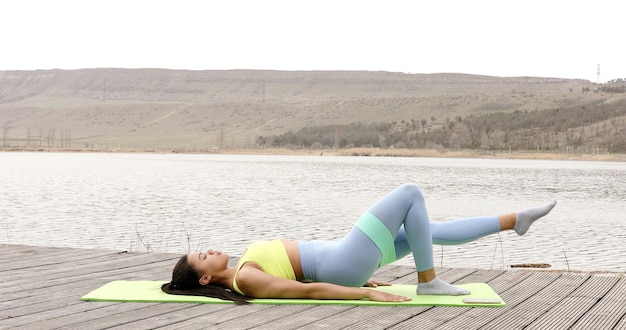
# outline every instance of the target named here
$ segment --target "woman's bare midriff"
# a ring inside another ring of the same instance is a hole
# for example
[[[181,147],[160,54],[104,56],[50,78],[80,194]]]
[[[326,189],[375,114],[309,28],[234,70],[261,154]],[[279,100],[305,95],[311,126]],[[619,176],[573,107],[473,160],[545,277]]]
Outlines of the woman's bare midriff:
[[[294,240],[282,239],[282,242],[284,246],[295,274],[297,280],[303,280],[303,274],[300,259],[299,251],[298,246],[298,242]]]

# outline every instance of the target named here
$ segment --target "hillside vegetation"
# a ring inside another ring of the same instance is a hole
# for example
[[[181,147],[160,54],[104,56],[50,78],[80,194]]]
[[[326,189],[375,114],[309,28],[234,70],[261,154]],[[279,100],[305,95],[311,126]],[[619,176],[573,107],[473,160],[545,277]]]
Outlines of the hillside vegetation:
[[[0,124],[3,133],[0,147],[4,149],[26,148],[191,150],[238,149],[269,147],[308,148],[341,148],[354,147],[510,150],[540,149],[555,152],[626,152],[626,97],[622,81],[609,85],[598,85],[585,80],[527,77],[498,77],[458,74],[409,74],[385,72],[321,71],[257,71],[253,70],[195,71],[150,69],[83,69],[85,70],[0,71]]]

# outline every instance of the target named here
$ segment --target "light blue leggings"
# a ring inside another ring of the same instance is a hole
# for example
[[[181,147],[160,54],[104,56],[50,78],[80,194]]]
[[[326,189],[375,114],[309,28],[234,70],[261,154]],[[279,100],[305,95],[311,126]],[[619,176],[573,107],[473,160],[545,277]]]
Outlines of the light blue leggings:
[[[377,228],[384,230],[380,223],[388,230],[389,246],[393,243],[392,260],[386,257],[387,262],[397,260],[412,252],[417,271],[425,271],[434,268],[432,244],[447,245],[463,244],[500,231],[498,216],[485,216],[442,222],[430,222],[427,212],[424,197],[418,186],[414,184],[405,184],[387,194],[366,211],[367,221],[380,221]],[[375,271],[384,264],[379,240],[377,245],[371,237],[376,234],[358,227],[361,218],[345,237],[337,241],[303,241],[298,244],[303,273],[306,279],[316,281],[333,283],[346,286],[361,286],[369,280]]]

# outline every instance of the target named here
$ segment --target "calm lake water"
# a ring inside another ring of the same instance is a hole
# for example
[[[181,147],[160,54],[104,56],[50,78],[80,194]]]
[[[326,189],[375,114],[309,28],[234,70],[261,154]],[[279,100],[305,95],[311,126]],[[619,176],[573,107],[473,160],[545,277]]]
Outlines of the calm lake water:
[[[0,152],[0,244],[19,244],[102,249],[185,253],[212,247],[238,257],[251,241],[283,237],[299,239],[336,239],[342,237],[363,212],[382,195],[401,184],[411,182],[419,184],[424,192],[432,221],[443,221],[470,216],[505,213],[555,200],[559,202],[551,214],[535,223],[526,236],[518,236],[513,232],[504,232],[461,246],[434,246],[436,266],[505,269],[512,263],[550,263],[553,269],[626,271],[626,163],[616,162],[415,158],[288,156],[73,153],[18,153]],[[412,264],[411,258],[407,257],[397,263]]]

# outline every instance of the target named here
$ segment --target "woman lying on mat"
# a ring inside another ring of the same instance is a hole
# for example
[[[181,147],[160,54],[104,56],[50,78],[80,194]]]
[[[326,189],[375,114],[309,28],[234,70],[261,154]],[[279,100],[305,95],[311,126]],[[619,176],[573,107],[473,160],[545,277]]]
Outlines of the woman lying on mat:
[[[518,235],[525,234],[533,222],[549,213],[557,202],[552,202],[541,206],[498,216],[485,216],[442,222],[430,222],[423,195],[416,184],[405,184],[384,196],[364,213],[345,237],[337,241],[308,241],[280,240],[256,242],[250,245],[235,267],[228,267],[229,256],[217,250],[209,250],[204,253],[191,253],[182,257],[173,269],[172,281],[161,286],[163,291],[172,294],[199,295],[231,300],[241,304],[252,298],[362,299],[396,302],[410,300],[410,298],[362,288],[363,285],[373,286],[386,284],[369,280],[376,269],[412,253],[414,257],[418,280],[416,294],[441,295],[468,295],[469,291],[441,280],[435,275],[432,244],[448,245],[461,244],[504,230],[515,230]]]

